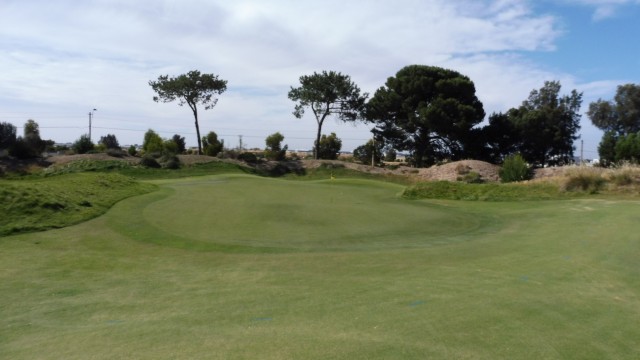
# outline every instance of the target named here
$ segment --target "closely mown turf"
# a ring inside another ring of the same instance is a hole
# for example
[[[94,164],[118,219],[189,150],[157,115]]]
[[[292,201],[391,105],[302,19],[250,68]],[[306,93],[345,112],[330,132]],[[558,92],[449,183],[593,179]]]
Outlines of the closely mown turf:
[[[13,359],[493,359],[635,359],[640,351],[640,277],[639,202],[592,199],[504,202],[408,201],[400,197],[403,186],[373,181],[343,179],[301,182],[237,175],[155,181],[161,190],[121,201],[103,216],[67,228],[0,238],[0,358]]]
[[[90,219],[102,214],[118,201],[128,197],[145,193],[155,189],[153,185],[140,183],[131,178],[117,174],[95,173],[77,173],[39,179],[35,178],[19,180],[0,180],[0,235],[57,228],[66,226]]]

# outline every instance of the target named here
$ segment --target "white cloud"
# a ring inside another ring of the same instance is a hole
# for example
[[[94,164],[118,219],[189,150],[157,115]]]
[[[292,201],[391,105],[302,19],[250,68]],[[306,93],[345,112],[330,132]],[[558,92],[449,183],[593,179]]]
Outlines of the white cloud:
[[[559,33],[556,17],[533,13],[527,0],[448,1],[444,0],[350,1],[339,0],[305,1],[282,0],[276,1],[238,0],[234,1],[176,0],[152,1],[97,0],[80,2],[67,0],[51,1],[19,0],[0,3],[0,67],[9,70],[0,75],[0,104],[7,112],[24,114],[25,119],[34,116],[41,125],[82,124],[88,110],[97,106],[96,123],[113,128],[139,130],[117,132],[121,143],[139,143],[146,128],[184,133],[189,143],[196,144],[190,110],[171,104],[155,104],[147,82],[162,74],[178,74],[193,69],[214,73],[229,81],[228,88],[213,111],[201,112],[203,132],[213,129],[222,134],[249,136],[251,145],[262,146],[267,135],[278,130],[292,138],[305,138],[289,142],[291,147],[308,148],[315,131],[315,122],[312,118],[296,119],[291,115],[293,104],[286,96],[289,86],[295,86],[300,75],[322,70],[337,70],[349,75],[364,91],[372,93],[403,66],[411,64],[437,65],[457,70],[471,77],[488,112],[505,110],[520,103],[532,89],[541,87],[543,81],[564,77],[526,59],[527,52],[554,51]],[[329,122],[324,132],[336,131],[340,137],[354,140],[345,141],[345,147],[353,148],[369,137],[367,125],[352,127]],[[48,136],[61,141],[73,141],[84,129],[71,131],[51,132]],[[621,2],[582,1],[588,5],[604,8]],[[30,115],[33,109],[51,109],[39,117]],[[61,114],[76,114],[67,122]]]

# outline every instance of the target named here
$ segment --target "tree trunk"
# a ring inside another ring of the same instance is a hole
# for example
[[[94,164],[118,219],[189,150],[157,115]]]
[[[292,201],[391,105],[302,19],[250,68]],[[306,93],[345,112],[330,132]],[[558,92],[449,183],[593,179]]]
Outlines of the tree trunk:
[[[201,155],[203,154],[202,149],[201,138],[199,129],[198,118],[197,108],[194,103],[194,105],[192,107],[193,112],[195,120],[195,125],[197,137],[198,149],[198,154]]]
[[[317,161],[319,158],[319,145],[321,137],[321,124],[319,123],[317,131],[317,134],[314,149],[314,157]]]

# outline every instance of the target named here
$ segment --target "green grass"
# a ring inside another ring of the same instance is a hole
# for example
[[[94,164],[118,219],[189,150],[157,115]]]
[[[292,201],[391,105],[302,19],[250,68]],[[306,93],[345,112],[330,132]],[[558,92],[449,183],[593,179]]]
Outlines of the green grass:
[[[88,220],[104,213],[115,203],[125,198],[145,193],[156,189],[153,185],[140,183],[131,178],[116,174],[94,173],[77,173],[45,178],[32,178],[20,180],[0,180],[0,236],[15,233],[43,230],[62,227]]]
[[[190,165],[182,165],[180,169],[155,169],[132,164],[121,160],[78,160],[60,166],[56,166],[45,169],[40,173],[31,176],[49,176],[72,173],[85,172],[114,172],[140,180],[161,179],[170,179],[218,174],[223,173],[247,173],[252,174],[256,172],[253,169],[233,163],[215,160],[204,163],[198,163]]]
[[[402,200],[403,186],[375,181],[344,179],[298,182],[238,175],[221,175],[187,179],[155,181],[161,190],[121,201],[103,216],[67,228],[0,238],[0,357],[10,359],[192,359],[423,359],[427,358],[468,359],[636,359],[640,335],[640,252],[638,202],[588,199],[506,202],[466,202],[443,200]]]
[[[402,196],[408,199],[439,199],[456,200],[479,201],[518,201],[551,200],[568,199],[586,195],[580,191],[562,191],[558,185],[547,183],[520,183],[498,184],[493,183],[487,184],[470,184],[459,182],[437,181],[435,182],[424,182],[416,184],[405,189]],[[571,190],[583,190],[581,188]]]

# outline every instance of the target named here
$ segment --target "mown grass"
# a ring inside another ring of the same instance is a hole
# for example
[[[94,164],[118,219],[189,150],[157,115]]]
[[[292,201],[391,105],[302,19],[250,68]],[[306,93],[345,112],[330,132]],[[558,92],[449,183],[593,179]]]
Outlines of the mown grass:
[[[117,202],[128,197],[142,194],[153,190],[156,186],[149,184],[141,183],[131,178],[117,174],[95,173],[76,173],[47,178],[14,180],[0,180],[0,236],[15,233],[43,230],[62,227],[84,221],[102,214]]]
[[[415,359],[436,358],[497,359],[632,359],[638,356],[640,332],[640,242],[637,238],[639,202],[586,199],[517,202],[407,201],[399,197],[403,186],[373,181],[344,179],[298,182],[237,175],[156,181],[162,190],[121,201],[102,217],[64,229],[0,238],[0,354],[7,359],[164,359],[187,358],[232,359]]]

